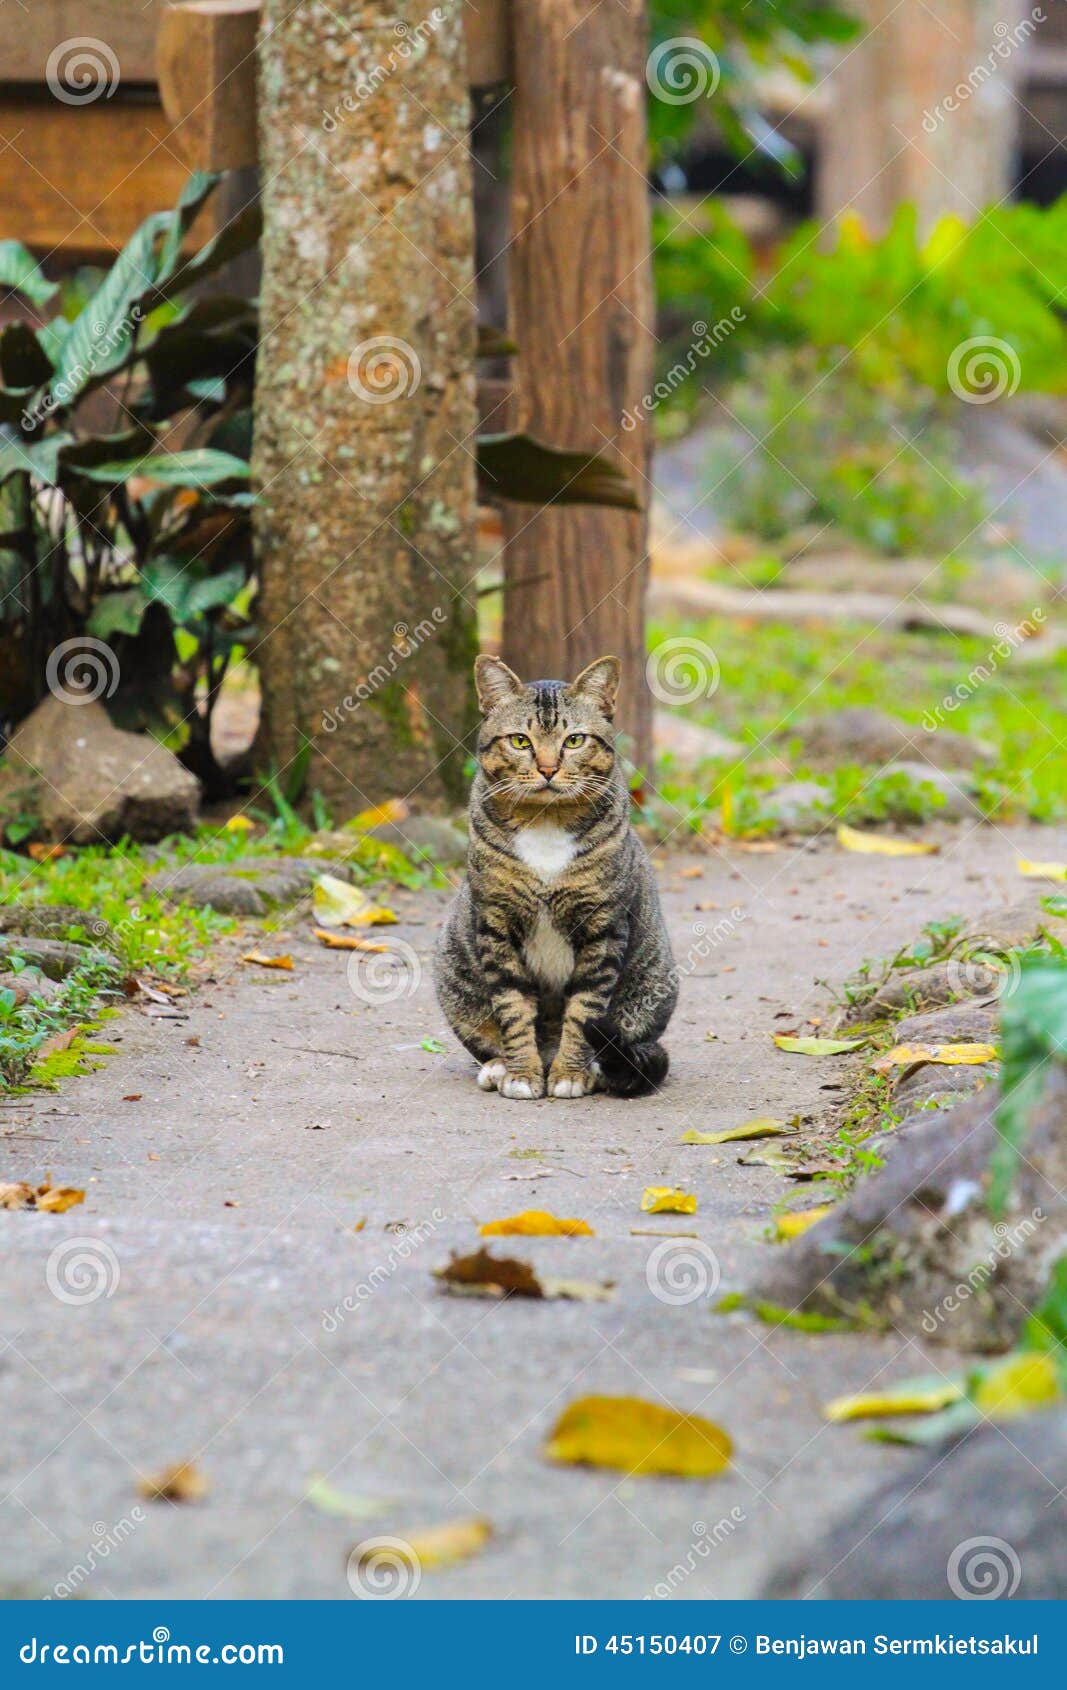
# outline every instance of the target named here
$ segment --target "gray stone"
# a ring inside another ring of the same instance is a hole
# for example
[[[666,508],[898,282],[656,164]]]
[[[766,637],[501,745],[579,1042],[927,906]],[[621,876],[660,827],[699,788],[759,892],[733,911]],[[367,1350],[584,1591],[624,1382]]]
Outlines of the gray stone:
[[[116,959],[109,953],[91,946],[29,936],[11,935],[0,935],[0,967],[5,959],[16,955],[52,980],[63,980],[77,967],[88,964],[112,970],[116,969]]]
[[[829,790],[818,782],[797,780],[787,783],[769,792],[763,800],[763,806],[783,828],[798,832],[816,832],[826,825],[829,818]]]
[[[804,1541],[803,1549],[771,1575],[759,1595],[770,1599],[933,1600],[966,1597],[1061,1601],[1067,1585],[1067,1412],[1058,1409],[1011,1422],[1007,1436],[992,1425],[980,1425],[956,1441],[918,1452],[886,1484],[848,1511],[823,1535]]]
[[[416,814],[408,817],[401,823],[385,823],[369,830],[369,836],[396,847],[414,864],[423,866],[439,864],[455,865],[464,861],[467,853],[467,838],[465,832],[454,823],[443,817]]]
[[[994,995],[1005,981],[1003,971],[970,957],[965,964],[943,961],[924,969],[895,970],[872,997],[849,1006],[841,1018],[841,1024],[846,1025],[890,1018],[904,1010],[915,1011],[927,1010],[968,998]]]
[[[58,989],[57,984],[28,968],[17,974],[0,972],[0,992],[13,992],[16,1007],[21,1007],[27,1003],[48,1002],[55,994]]]
[[[72,906],[14,904],[0,908],[0,933],[17,934],[48,938],[66,938],[72,928],[81,928],[95,942],[112,948],[117,940],[111,924],[89,911]]]
[[[251,856],[220,864],[190,864],[154,875],[147,884],[176,903],[211,908],[220,913],[254,917],[266,915],[274,907],[294,902],[308,893],[317,878],[326,873],[347,882],[351,880],[351,869],[344,864],[330,859],[275,858]]]
[[[669,753],[682,765],[692,765],[738,755],[743,749],[741,742],[724,735],[715,729],[693,721],[675,711],[657,707],[653,713],[653,734],[656,757]]]
[[[824,715],[784,730],[781,736],[784,740],[800,739],[806,761],[816,768],[832,769],[845,763],[881,767],[886,764],[916,761],[947,770],[968,769],[994,755],[993,748],[976,739],[944,728],[929,733],[920,726],[906,724],[878,709],[865,706],[853,706]]]
[[[960,820],[980,814],[973,796],[973,784],[967,775],[959,769],[943,769],[922,761],[902,760],[885,765],[879,772],[882,776],[906,776],[909,780],[934,788],[943,801],[937,808],[936,815],[945,820]]]
[[[129,733],[115,728],[99,700],[76,705],[51,695],[20,725],[8,745],[0,767],[0,822],[5,814],[32,815],[36,834],[43,839],[81,844],[114,841],[126,835],[139,840],[156,840],[172,832],[189,831],[195,826],[200,784],[170,751],[149,736]]]
[[[894,1027],[894,1041],[899,1044],[937,1044],[967,1042],[996,1042],[999,1012],[995,1004],[971,1002],[931,1009],[904,1017]]]

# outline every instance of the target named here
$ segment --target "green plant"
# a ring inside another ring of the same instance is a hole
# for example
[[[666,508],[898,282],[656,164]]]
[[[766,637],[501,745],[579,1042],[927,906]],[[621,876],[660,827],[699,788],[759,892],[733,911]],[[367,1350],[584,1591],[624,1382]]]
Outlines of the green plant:
[[[256,319],[249,301],[222,295],[189,300],[190,291],[258,237],[256,213],[246,212],[189,256],[185,237],[220,177],[196,173],[173,210],[149,216],[122,250],[93,294],[35,328],[18,321],[0,331],[0,691],[0,715],[17,719],[56,681],[48,666],[67,641],[97,641],[93,682],[123,724],[173,735],[188,764],[204,775],[214,768],[209,739],[211,712],[233,653],[249,636],[247,609],[252,557],[247,479],[251,432],[249,404],[256,346]],[[42,312],[58,293],[18,242],[0,245],[0,281]],[[65,686],[86,681],[73,658]]]
[[[1014,990],[1002,1000],[1001,1043],[1002,1064],[1001,1095],[995,1118],[998,1139],[991,1165],[989,1208],[995,1219],[1005,1212],[1031,1119],[1044,1095],[1050,1062],[1067,1060],[1067,965],[1060,958],[1033,955],[1021,958],[1020,976]]]

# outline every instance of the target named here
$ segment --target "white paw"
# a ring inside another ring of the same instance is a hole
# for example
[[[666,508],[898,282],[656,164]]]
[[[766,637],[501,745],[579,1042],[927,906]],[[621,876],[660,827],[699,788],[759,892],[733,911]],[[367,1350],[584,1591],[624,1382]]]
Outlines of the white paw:
[[[499,1088],[502,1095],[508,1098],[531,1100],[536,1096],[533,1084],[529,1079],[519,1076],[508,1076],[502,1082]]]
[[[598,1074],[590,1069],[582,1073],[570,1075],[556,1079],[551,1085],[551,1096],[558,1098],[579,1098],[592,1093],[596,1089]]]
[[[485,1091],[497,1090],[506,1073],[506,1063],[501,1059],[493,1059],[483,1064],[478,1075],[478,1086]]]

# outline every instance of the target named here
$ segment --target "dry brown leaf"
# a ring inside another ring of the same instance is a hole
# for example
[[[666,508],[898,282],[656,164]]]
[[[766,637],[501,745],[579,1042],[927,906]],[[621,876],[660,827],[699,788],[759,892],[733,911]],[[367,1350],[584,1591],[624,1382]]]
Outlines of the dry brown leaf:
[[[481,1236],[593,1236],[593,1229],[582,1219],[557,1217],[546,1211],[528,1210],[516,1215],[485,1223],[478,1228]]]
[[[388,953],[390,946],[362,939],[356,936],[337,933],[324,928],[313,927],[313,936],[328,948],[378,953]]]
[[[201,1471],[192,1462],[182,1462],[169,1466],[153,1476],[147,1476],[138,1483],[139,1494],[149,1500],[165,1500],[175,1502],[191,1502],[200,1500],[208,1494],[208,1483]]]
[[[36,1060],[40,1060],[67,1049],[80,1037],[89,1030],[83,1025],[75,1025],[44,1040],[36,1052]]]
[[[53,1213],[64,1213],[73,1207],[84,1202],[85,1195],[84,1190],[71,1187],[48,1187],[39,1189],[35,1206],[41,1211]]]
[[[728,1465],[732,1451],[731,1439],[721,1427],[697,1415],[686,1415],[639,1398],[592,1395],[574,1401],[563,1412],[549,1436],[544,1453],[551,1461],[617,1469],[631,1475],[656,1474],[702,1477],[718,1473]]]
[[[24,1182],[0,1184],[0,1209],[15,1210],[35,1207],[36,1193],[30,1185]]]
[[[512,1295],[544,1300],[563,1299],[585,1301],[607,1300],[613,1288],[613,1282],[598,1283],[587,1281],[538,1276],[530,1265],[515,1258],[497,1258],[484,1249],[466,1256],[454,1256],[444,1268],[435,1270],[435,1276],[449,1291],[460,1294],[501,1298]]]
[[[68,855],[68,848],[61,844],[50,844],[42,842],[35,842],[28,845],[27,850],[32,861],[39,863],[48,863]]]
[[[241,956],[242,963],[257,965],[265,968],[292,971],[294,967],[292,957],[286,954],[272,957],[258,950],[254,950]]]

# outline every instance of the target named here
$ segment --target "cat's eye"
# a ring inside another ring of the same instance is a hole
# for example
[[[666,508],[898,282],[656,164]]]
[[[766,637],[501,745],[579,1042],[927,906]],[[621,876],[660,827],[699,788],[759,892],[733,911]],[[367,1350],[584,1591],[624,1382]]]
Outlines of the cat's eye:
[[[509,742],[512,747],[516,749],[528,749],[531,744],[529,737],[523,734],[514,734],[509,736]]]
[[[572,733],[566,737],[563,743],[565,748],[570,749],[575,749],[581,746],[585,741],[587,737],[584,733]]]

